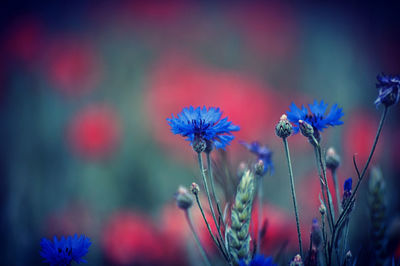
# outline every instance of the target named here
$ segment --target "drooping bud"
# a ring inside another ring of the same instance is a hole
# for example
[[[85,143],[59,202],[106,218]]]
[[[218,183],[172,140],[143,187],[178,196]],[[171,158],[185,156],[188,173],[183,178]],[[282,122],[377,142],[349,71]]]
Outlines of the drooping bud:
[[[195,137],[194,142],[193,140],[192,146],[193,150],[197,153],[201,153],[201,152],[205,151],[206,147],[207,149],[207,144],[205,140],[203,138],[199,137]]]
[[[338,167],[340,164],[340,156],[338,155],[333,147],[329,147],[326,153],[326,167],[332,171],[335,171]]]
[[[275,131],[276,131],[276,135],[281,138],[285,138],[289,137],[292,133],[293,131],[293,127],[287,118],[287,117],[284,113],[280,118],[280,120],[276,126]]]
[[[263,160],[258,160],[258,162],[254,165],[255,173],[256,175],[261,176],[264,174],[264,164]]]
[[[191,184],[191,192],[195,195],[197,195],[199,193],[200,189],[198,184],[194,182]]]
[[[299,128],[303,136],[308,137],[306,138],[312,139],[313,133],[314,135],[314,130],[312,126],[310,124],[305,121],[301,120],[299,120]]]
[[[302,266],[304,265],[301,257],[300,254],[297,254],[292,260],[290,263],[290,266]]]
[[[193,198],[192,196],[185,187],[181,186],[180,185],[176,194],[176,202],[178,207],[184,210],[186,210],[190,208],[192,206],[193,202]]]

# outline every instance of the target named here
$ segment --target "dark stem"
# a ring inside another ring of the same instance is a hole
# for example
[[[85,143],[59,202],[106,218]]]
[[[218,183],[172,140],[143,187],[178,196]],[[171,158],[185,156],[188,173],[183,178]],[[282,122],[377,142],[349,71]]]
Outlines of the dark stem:
[[[296,220],[297,232],[298,233],[299,249],[300,256],[304,257],[303,256],[301,235],[299,223],[299,217],[298,213],[296,196],[295,189],[293,174],[291,162],[289,149],[287,139],[283,138],[284,147],[289,170],[290,185],[291,189],[293,203],[294,207],[294,211]]]

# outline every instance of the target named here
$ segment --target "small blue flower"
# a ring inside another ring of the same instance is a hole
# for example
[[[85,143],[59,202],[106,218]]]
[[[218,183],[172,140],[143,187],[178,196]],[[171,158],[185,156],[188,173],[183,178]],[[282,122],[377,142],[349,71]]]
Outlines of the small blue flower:
[[[86,255],[91,244],[90,239],[82,235],[78,238],[77,233],[73,237],[69,236],[66,240],[63,235],[59,241],[55,235],[53,241],[43,238],[41,240],[41,249],[40,255],[45,259],[44,262],[49,264],[53,266],[65,266],[70,265],[73,260],[79,264],[80,262],[87,263],[82,257]]]
[[[272,262],[272,257],[264,257],[263,255],[259,254],[257,254],[247,265],[243,260],[239,261],[239,266],[275,266],[276,264]]]
[[[263,175],[269,170],[270,174],[272,174],[274,170],[272,161],[271,156],[272,158],[272,153],[270,149],[256,141],[249,143],[243,141],[239,141],[239,143],[246,147],[249,151],[253,153],[257,156],[257,160],[262,160],[264,164],[264,168]]]
[[[352,178],[347,178],[349,179],[345,180],[344,185],[344,191],[347,192],[351,192],[352,188]]]
[[[374,102],[377,108],[380,104],[387,106],[387,107],[397,103],[399,101],[400,93],[399,95],[400,80],[400,76],[394,76],[386,75],[382,73],[382,74],[377,76],[378,84],[377,82],[376,86],[379,90],[379,94],[377,99]]]
[[[179,134],[187,138],[186,140],[190,141],[192,146],[194,141],[199,141],[197,140],[205,141],[212,144],[216,149],[220,148],[224,149],[234,138],[231,132],[240,130],[239,126],[234,125],[229,121],[227,117],[221,119],[222,113],[219,108],[210,107],[207,111],[206,106],[202,108],[198,107],[195,109],[191,106],[188,108],[183,108],[182,112],[175,117],[172,113],[172,118],[167,118],[168,123],[171,127],[171,131],[175,134]]]
[[[342,109],[335,104],[330,109],[329,113],[325,114],[327,110],[328,104],[325,104],[323,100],[319,103],[315,100],[313,104],[308,105],[310,113],[303,104],[300,110],[293,102],[290,106],[290,111],[287,112],[287,116],[290,122],[294,123],[294,132],[295,134],[299,132],[299,120],[303,120],[312,126],[314,130],[314,134],[318,140],[319,136],[319,132],[322,131],[329,126],[334,126],[344,124],[340,119],[343,115]]]

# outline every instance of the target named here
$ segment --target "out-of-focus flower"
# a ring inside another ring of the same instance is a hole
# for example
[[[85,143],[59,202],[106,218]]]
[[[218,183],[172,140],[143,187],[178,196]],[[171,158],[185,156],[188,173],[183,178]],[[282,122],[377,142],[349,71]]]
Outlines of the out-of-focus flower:
[[[333,147],[329,147],[326,153],[326,167],[332,171],[334,171],[339,167],[340,163],[340,156],[338,155]]]
[[[202,108],[198,107],[195,109],[191,106],[188,108],[183,108],[182,112],[177,115],[167,119],[168,123],[171,127],[171,131],[175,134],[179,134],[187,138],[186,140],[190,141],[194,149],[198,152],[196,148],[197,144],[201,142],[207,143],[207,148],[209,148],[209,143],[217,148],[220,148],[224,149],[234,138],[231,132],[234,131],[238,131],[240,128],[229,121],[227,117],[221,119],[222,113],[219,108],[210,107],[207,111],[206,106]]]
[[[265,257],[265,256],[260,254],[256,254],[254,258],[248,263],[247,263],[244,261],[243,260],[239,261],[239,265],[242,266],[273,266],[277,265],[273,262],[272,257]]]
[[[55,235],[53,241],[43,238],[42,237],[40,245],[42,249],[40,254],[45,260],[44,262],[48,263],[51,265],[60,265],[64,266],[71,265],[71,262],[74,261],[78,263],[82,262],[87,263],[83,258],[88,252],[88,250],[91,244],[90,239],[82,235],[78,238],[77,233],[73,237],[69,236],[66,240],[63,235],[59,241]]]
[[[88,159],[100,159],[109,156],[116,148],[120,138],[121,132],[119,119],[116,113],[112,107],[105,105],[90,105],[77,113],[72,119],[68,127],[68,139],[71,146],[72,150],[81,156]]]
[[[151,220],[142,215],[129,212],[120,212],[112,216],[110,221],[104,227],[102,239],[102,246],[106,256],[113,265],[130,265],[137,263],[157,264],[164,260],[164,245],[161,236],[159,232]]]
[[[185,187],[181,186],[179,186],[178,190],[175,195],[177,206],[183,210],[187,210],[188,209],[192,206],[193,202],[193,198],[192,196]]]
[[[76,96],[91,91],[100,84],[101,77],[103,73],[101,60],[93,44],[86,41],[70,39],[63,39],[59,40],[55,40],[49,44],[47,53],[48,55],[45,59],[48,78],[52,86],[67,96]]]
[[[314,134],[317,139],[319,139],[319,132],[322,131],[329,126],[334,126],[344,124],[340,119],[343,115],[342,109],[337,107],[337,104],[334,104],[331,108],[329,113],[325,114],[327,110],[328,104],[325,104],[323,100],[319,103],[315,100],[313,104],[308,105],[310,111],[308,111],[303,104],[300,110],[293,102],[290,106],[290,111],[287,112],[288,119],[294,124],[294,133],[298,133],[299,129],[299,120],[303,120],[312,126],[314,130]]]
[[[257,156],[257,160],[262,160],[264,167],[263,165],[263,170],[262,174],[264,174],[269,170],[271,175],[273,172],[272,153],[270,149],[267,148],[267,146],[261,145],[259,142],[255,141],[251,143],[248,143],[243,141],[239,141],[239,143],[246,147],[249,151],[253,153]]]
[[[399,92],[400,82],[400,76],[394,76],[386,75],[382,73],[382,74],[378,75],[377,78],[378,82],[375,86],[379,89],[379,93],[378,97],[374,102],[377,108],[381,103],[387,107],[398,103],[400,96]]]

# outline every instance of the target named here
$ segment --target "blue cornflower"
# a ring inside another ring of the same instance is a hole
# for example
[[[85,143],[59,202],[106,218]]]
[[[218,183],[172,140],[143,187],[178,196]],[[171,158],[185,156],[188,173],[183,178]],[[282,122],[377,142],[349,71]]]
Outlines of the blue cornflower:
[[[349,179],[345,180],[344,185],[344,191],[347,192],[351,192],[352,188],[352,178],[347,178]]]
[[[374,102],[377,108],[381,103],[387,107],[397,103],[399,101],[400,93],[399,95],[400,80],[400,76],[394,76],[386,75],[382,73],[382,74],[377,76],[378,83],[376,85],[377,88],[379,88],[379,93],[378,97]]]
[[[172,118],[167,118],[168,123],[171,127],[171,131],[175,134],[179,134],[187,138],[186,140],[190,141],[194,149],[199,152],[203,151],[206,147],[211,152],[212,147],[225,149],[225,148],[234,138],[231,132],[240,130],[239,126],[234,125],[229,121],[227,117],[221,119],[222,113],[219,108],[210,107],[208,110],[204,106],[203,108],[197,107],[196,109],[191,106],[188,108],[183,108],[182,112],[175,117],[172,113]],[[198,150],[197,147],[199,143],[204,143],[203,149]]]
[[[319,103],[315,100],[313,104],[308,105],[310,113],[303,104],[300,110],[293,102],[290,106],[290,111],[287,112],[287,116],[290,122],[294,123],[294,133],[298,133],[299,129],[299,120],[305,121],[313,127],[314,131],[314,136],[319,140],[319,132],[322,131],[329,126],[334,126],[344,124],[340,119],[343,115],[342,109],[335,104],[330,109],[329,113],[325,114],[327,110],[328,104],[325,104],[323,100]]]
[[[344,190],[342,200],[342,206],[344,209],[346,205],[352,194],[352,178],[349,178],[345,180],[344,185]]]
[[[249,151],[253,153],[257,156],[257,160],[262,160],[264,165],[264,169],[262,175],[264,175],[269,169],[270,174],[272,174],[274,169],[271,157],[272,157],[272,153],[270,149],[256,141],[249,143],[243,141],[239,141],[239,143],[246,147]]]
[[[257,254],[247,265],[243,260],[239,261],[239,266],[276,266],[276,264],[272,262],[272,257],[264,257],[263,255],[259,254]]]
[[[53,241],[43,238],[42,237],[40,245],[42,249],[40,255],[45,259],[44,262],[49,264],[53,266],[65,266],[70,265],[73,260],[79,264],[80,262],[87,263],[82,257],[86,255],[91,244],[90,239],[82,235],[78,238],[77,233],[73,237],[69,236],[66,240],[63,235],[59,241],[55,235]]]

